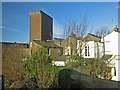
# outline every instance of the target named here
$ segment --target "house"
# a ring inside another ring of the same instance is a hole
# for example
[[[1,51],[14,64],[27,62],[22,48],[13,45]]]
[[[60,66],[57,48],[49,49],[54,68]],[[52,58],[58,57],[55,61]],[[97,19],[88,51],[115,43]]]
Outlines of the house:
[[[54,65],[59,66],[66,66],[67,65],[67,61],[70,56],[68,55],[62,55],[58,57],[53,61],[53,63]]]
[[[71,36],[68,37],[62,41],[62,45],[61,45],[63,48],[63,55],[72,55],[76,54],[77,50],[76,51],[77,43],[77,39],[76,35],[72,32],[71,31]]]
[[[31,49],[31,53],[32,53],[36,50],[41,47],[43,47],[47,50],[48,54],[48,57],[49,55],[52,60],[53,60],[59,56],[62,55],[62,51],[63,53],[62,48],[62,47],[55,44],[53,40],[42,41],[38,40],[33,40],[32,42]]]
[[[87,35],[83,38],[81,40],[77,40],[77,51],[80,56],[80,54],[85,58],[101,58],[103,55],[103,48],[102,50],[103,46],[103,43],[101,41],[101,37],[99,37],[95,35],[88,33],[88,35]],[[80,50],[81,48],[81,52]]]
[[[111,58],[108,59],[109,62],[110,60],[110,64],[108,66],[111,68],[112,80],[120,81],[120,28],[119,30],[115,24],[113,31],[112,32],[101,39],[101,42],[104,42],[105,50],[105,55],[112,55]]]
[[[59,38],[54,38],[53,40],[55,44],[59,45],[57,46],[62,46],[62,41],[65,39]]]
[[[89,34],[86,36],[81,40],[77,40],[77,44],[78,54],[83,56],[85,58],[97,58],[95,59],[101,58],[105,60],[107,62],[109,61],[110,62],[108,66],[110,69],[110,73],[112,76],[112,80],[120,81],[120,29],[117,28],[117,26],[114,26],[114,28],[112,32],[104,37],[99,37],[92,34]],[[82,52],[80,52],[80,45],[82,49]]]

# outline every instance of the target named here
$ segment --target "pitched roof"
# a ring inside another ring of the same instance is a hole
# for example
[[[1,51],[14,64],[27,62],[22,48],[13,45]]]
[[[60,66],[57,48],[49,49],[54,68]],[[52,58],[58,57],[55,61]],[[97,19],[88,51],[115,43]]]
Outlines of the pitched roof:
[[[57,38],[53,38],[56,40],[60,42],[61,42],[65,39]]]
[[[102,38],[93,34],[87,33],[89,34],[82,39],[84,41],[100,41],[101,39]]]
[[[44,47],[48,47],[53,48],[51,47],[56,48],[60,48],[62,47],[55,44],[54,43],[54,42],[43,41],[37,40],[33,40],[34,42],[38,44],[43,46]]]
[[[54,60],[57,61],[66,61],[67,58],[69,58],[69,55],[62,55],[58,57]]]
[[[80,36],[76,38],[79,40],[81,40],[83,38]]]

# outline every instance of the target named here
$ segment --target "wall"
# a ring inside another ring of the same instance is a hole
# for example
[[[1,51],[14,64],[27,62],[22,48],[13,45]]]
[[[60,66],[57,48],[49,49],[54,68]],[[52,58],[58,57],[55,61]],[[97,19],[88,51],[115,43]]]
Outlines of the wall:
[[[69,37],[62,41],[63,53],[64,55],[68,54],[65,52],[69,51],[71,51],[69,52],[73,55],[77,53],[77,49],[76,51],[77,45],[77,40],[76,36],[69,36]],[[70,50],[65,49],[68,48]],[[65,51],[65,50],[66,50],[67,51]]]
[[[102,58],[103,54],[103,43],[99,42],[94,42],[95,46],[94,44],[95,50],[94,54],[95,52],[95,58]]]
[[[44,41],[48,40],[52,40],[53,30],[53,19],[49,16],[43,12],[39,10],[35,11],[33,11],[29,12],[30,16],[30,42],[33,40],[40,40]]]
[[[62,48],[50,48],[50,55],[52,59],[53,60],[62,54],[63,50],[62,52]]]
[[[113,31],[113,32],[104,37],[105,49],[105,54],[107,54],[118,55],[118,32]],[[103,41],[102,39],[101,41]]]
[[[94,46],[95,48],[94,43],[94,41],[88,41],[90,42],[85,42],[83,46],[82,54],[84,57],[85,58],[94,58],[95,56],[94,57],[95,53],[94,55],[95,51],[94,48],[95,50]],[[89,46],[89,50],[90,56],[85,56],[85,46]]]
[[[61,86],[63,85],[61,84],[63,84],[67,85],[63,88],[74,86],[72,85],[77,86],[82,86],[84,88],[114,88],[112,89],[116,88],[120,88],[120,82],[109,80],[101,79],[86,75],[81,73],[74,70],[71,70],[65,69],[61,71],[60,70],[59,77],[58,76],[59,80],[58,85]],[[62,75],[63,77],[61,77]],[[64,73],[64,76],[63,75]]]
[[[2,43],[2,74],[7,76],[8,77],[13,80],[16,79],[22,75],[21,71],[22,73],[22,62],[24,58],[30,55],[31,51],[31,50],[32,49],[28,48],[28,44],[18,43]]]
[[[42,12],[41,15],[42,13],[41,17],[42,27],[41,25],[41,30],[42,34],[41,32],[42,36],[42,40],[46,40],[44,41],[48,40],[52,40],[53,32],[53,19],[49,16],[46,14]]]
[[[63,49],[62,51],[62,47],[56,48],[57,47],[45,47],[43,46],[46,50],[47,52],[48,50],[48,48],[49,48],[49,54],[51,59],[53,60],[57,57],[61,55],[62,55]],[[38,44],[33,41],[32,43],[32,47],[31,50],[32,48],[32,53],[36,50],[41,47],[41,45]]]
[[[113,64],[115,62],[114,68],[115,66],[116,70],[116,76],[113,76],[112,80],[120,81],[120,33],[118,32],[112,31],[114,32],[112,32],[103,38],[105,39],[103,40],[104,39],[100,40],[105,42],[105,54],[110,54],[114,56],[117,56],[112,60]],[[114,72],[114,70],[111,71]]]
[[[28,13],[34,13],[34,14],[30,14],[30,42],[33,40],[41,40],[41,15],[40,11],[33,11]],[[38,14],[35,14],[36,12]]]
[[[119,75],[118,79],[120,82],[120,33],[118,33],[118,61],[117,59],[118,63],[118,77]]]
[[[103,44],[99,42],[91,41],[87,41],[89,42],[84,42],[84,44],[82,44],[82,54],[84,57],[85,58],[98,58],[98,55],[100,59],[103,55],[102,50],[102,48]],[[89,50],[90,56],[85,56],[85,46],[87,46],[88,47],[89,45]],[[79,54],[80,56],[80,49],[79,51],[80,47],[79,47],[81,43],[80,42],[79,44],[80,40],[77,40],[77,47],[78,51],[77,51]]]

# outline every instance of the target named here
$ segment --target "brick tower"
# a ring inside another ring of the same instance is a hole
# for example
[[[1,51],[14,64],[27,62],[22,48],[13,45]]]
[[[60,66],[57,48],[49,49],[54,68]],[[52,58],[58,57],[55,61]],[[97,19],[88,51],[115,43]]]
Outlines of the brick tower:
[[[43,11],[39,10],[35,11],[31,11],[29,12],[30,16],[30,42],[33,40],[40,40],[41,41],[52,40],[53,30],[53,19],[45,13]]]

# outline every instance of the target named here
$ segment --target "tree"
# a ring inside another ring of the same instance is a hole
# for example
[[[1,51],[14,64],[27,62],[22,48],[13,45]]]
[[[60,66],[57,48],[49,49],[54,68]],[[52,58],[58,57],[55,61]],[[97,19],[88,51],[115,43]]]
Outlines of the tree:
[[[68,62],[70,66],[76,66],[77,63],[77,66],[85,61],[82,60],[84,60],[83,58],[82,51],[84,46],[86,45],[85,42],[83,44],[83,39],[82,39],[85,35],[87,31],[88,22],[86,17],[82,17],[82,18],[78,20],[74,19],[69,20],[68,24],[65,25],[64,34],[65,39],[66,37],[68,38],[64,40],[64,43],[66,46],[65,45],[66,49],[65,47],[66,52],[70,52],[69,51],[71,52],[67,54],[71,56],[67,59],[69,60]],[[78,54],[79,52],[79,56]]]
[[[72,55],[72,53],[68,59],[69,59],[68,65],[74,68],[74,67],[83,66],[85,68],[89,69],[91,75],[95,76],[96,77],[104,77],[106,69],[107,70],[108,70],[107,67],[108,69],[107,64],[109,63],[105,63],[105,61],[100,58],[94,59],[96,58],[92,59],[86,59],[83,57],[83,53],[82,52],[84,49],[87,43],[87,41],[86,41],[83,39],[82,39],[87,32],[87,18],[83,18],[81,22],[80,21],[78,25],[78,22],[75,20],[73,20],[69,21],[68,26],[66,26],[65,33],[64,31],[66,37],[68,37],[72,31],[78,38],[80,36],[82,38],[78,39],[79,38],[76,39],[80,41],[78,42],[77,40],[77,44],[80,44],[77,47],[77,51],[75,55]],[[109,34],[109,30],[104,27],[103,28],[102,26],[101,31],[97,31],[96,34],[98,36],[102,37],[108,34]],[[68,39],[68,43],[72,45],[68,45],[72,47],[71,48],[73,48],[72,46],[75,44],[74,42],[70,43],[71,41],[72,40]],[[98,58],[99,57],[99,53],[100,53],[98,49],[97,51],[98,56],[97,54]],[[79,50],[79,54],[78,56],[78,52]],[[99,45],[96,46],[99,47]]]
[[[101,29],[96,31],[95,34],[100,37],[102,38],[103,46],[103,55],[105,55],[105,46],[104,37],[110,33],[109,28],[105,27],[101,27]]]
[[[41,47],[33,53],[32,56],[25,61],[24,62],[23,66],[24,68],[25,77],[27,81],[28,84],[27,87],[30,87],[30,85],[40,88],[49,88],[52,83],[52,82],[54,78],[53,77],[54,67],[51,62],[50,64],[49,61],[46,49],[45,49],[42,47]],[[32,82],[30,83],[28,82]]]
[[[86,59],[86,64],[85,68],[89,69],[90,75],[94,76],[95,77],[100,77],[104,78],[106,70],[107,71],[108,70],[107,63],[104,63],[106,62],[102,59],[97,59],[91,58],[93,59]]]
[[[98,29],[95,33],[97,36],[102,37],[103,37],[109,34],[110,33],[109,28],[105,27],[101,27],[99,31]]]
[[[88,18],[84,17],[78,20],[74,19],[72,19],[67,22],[69,23],[65,25],[64,32],[64,36],[65,38],[69,36],[70,36],[71,32],[73,32],[77,37],[81,36],[79,37],[83,37],[85,34],[87,30],[87,24],[88,26],[87,19]]]

